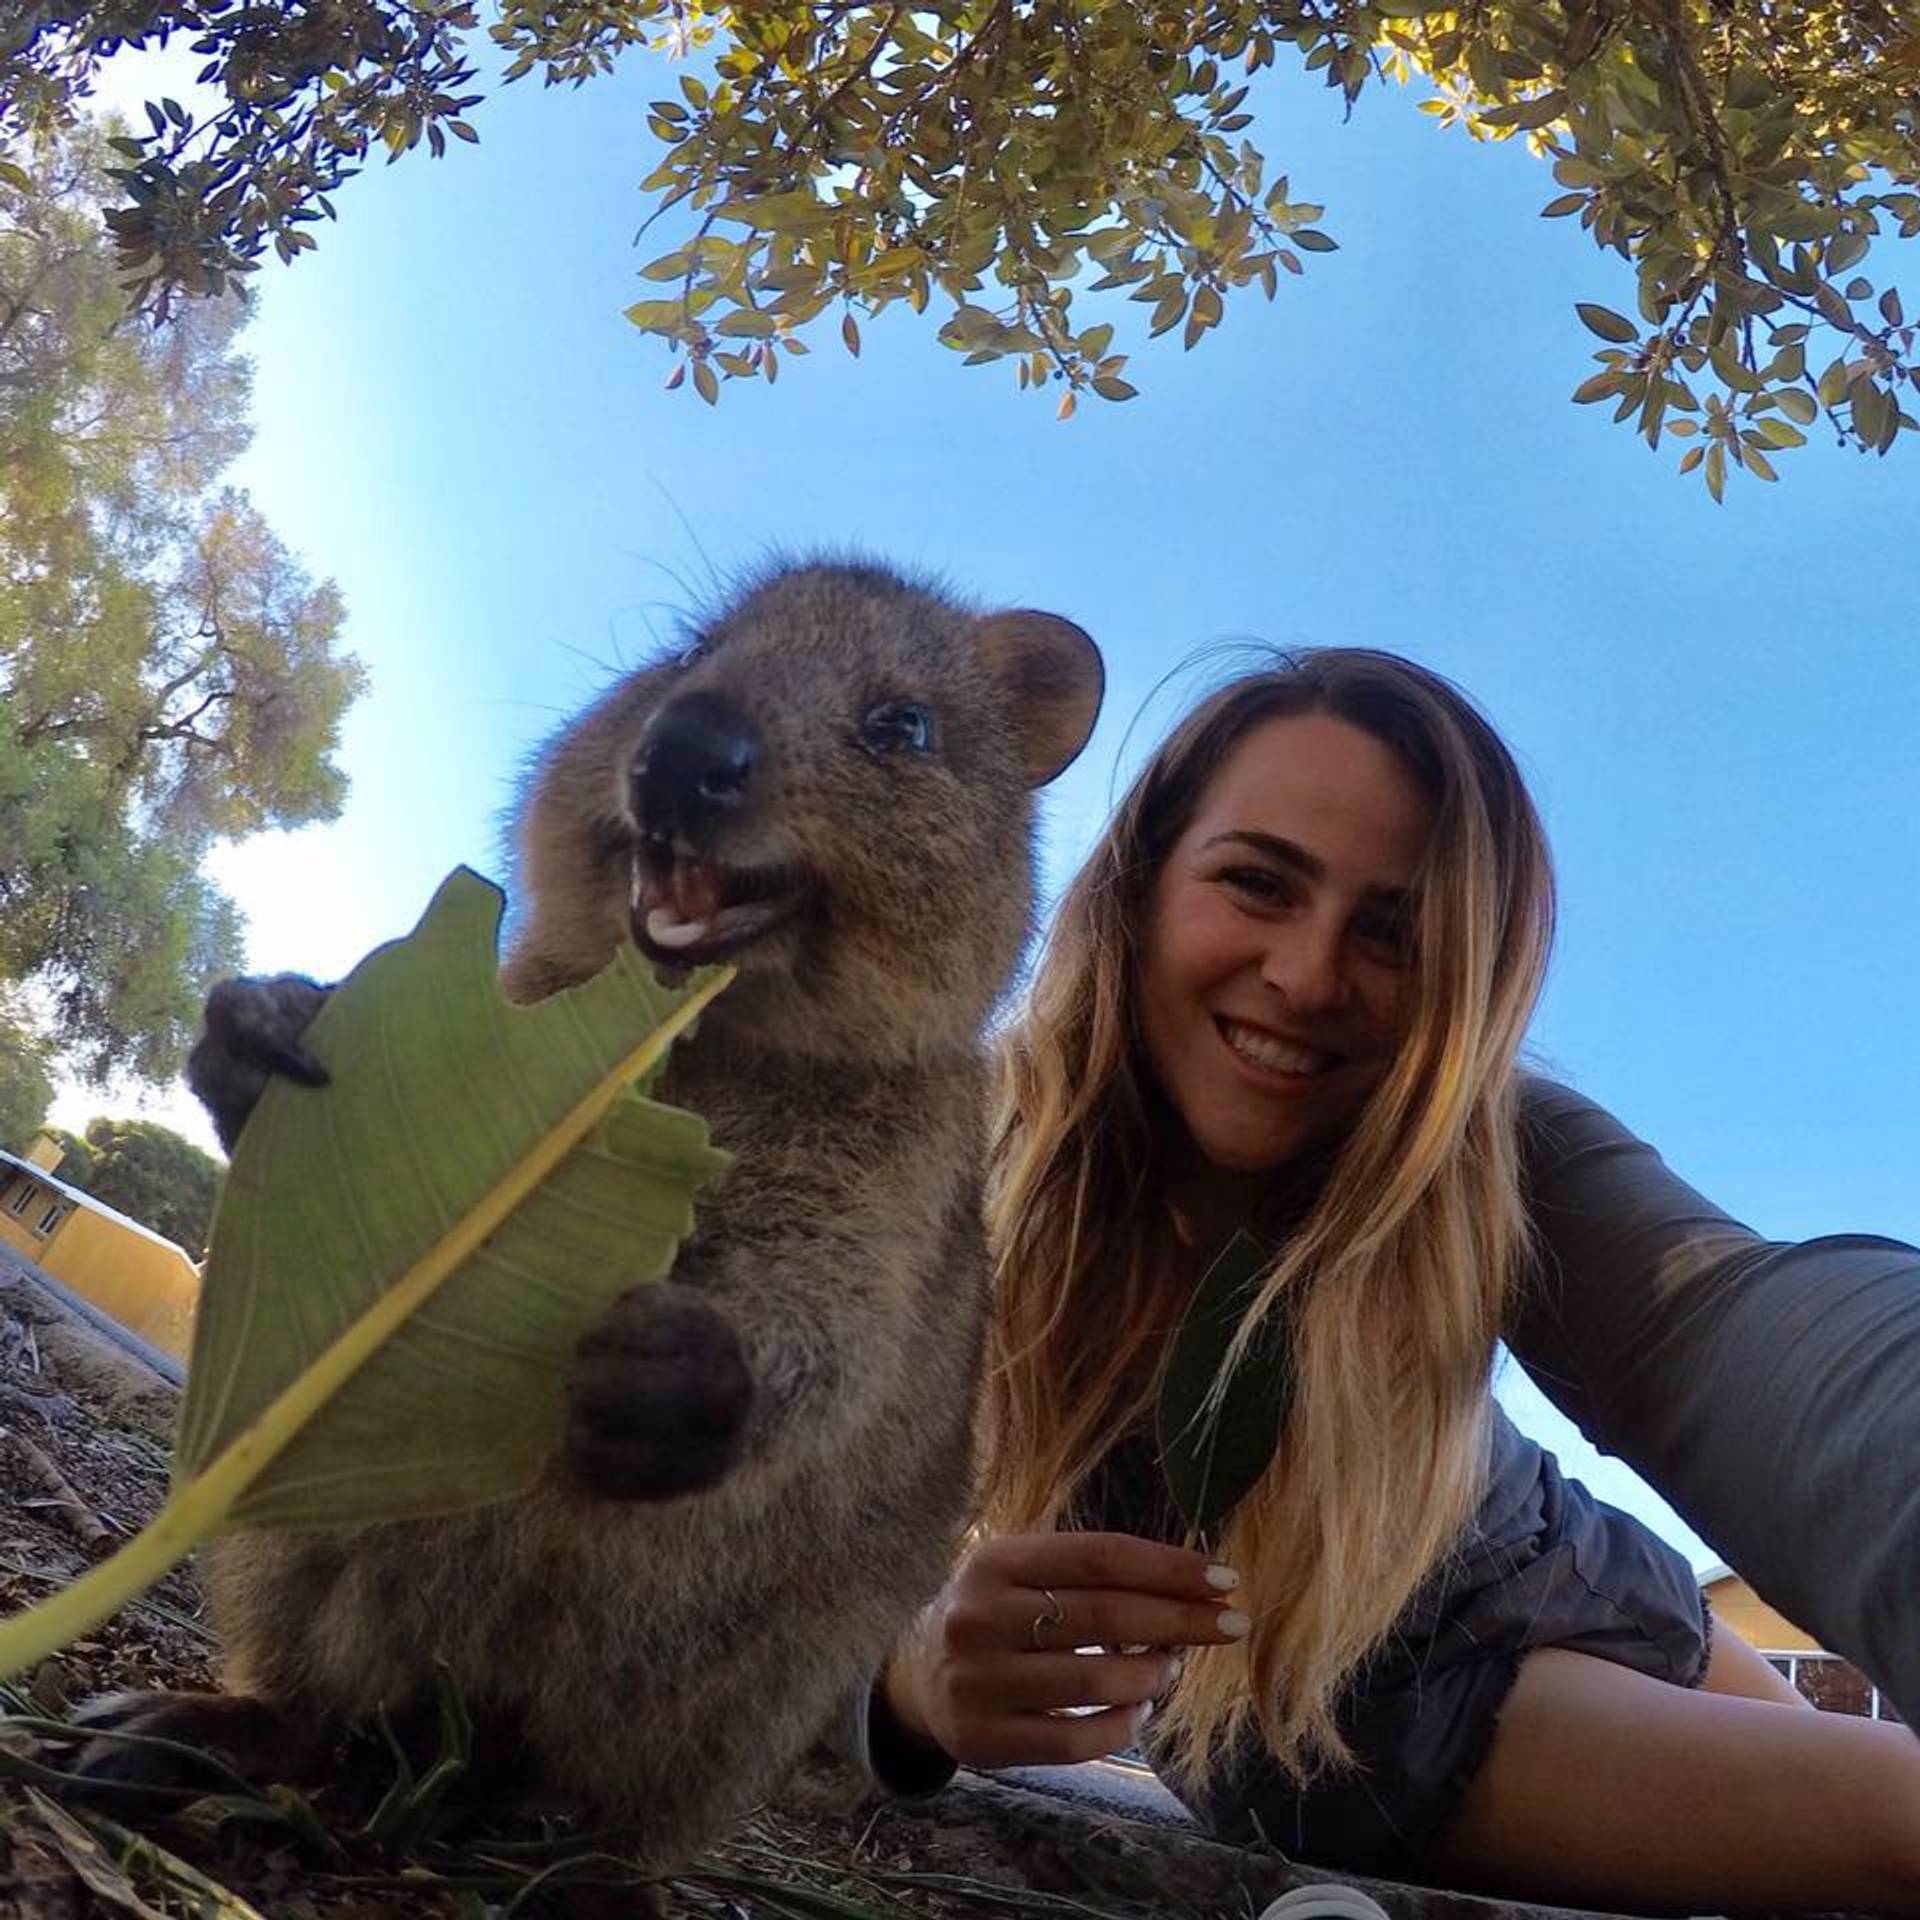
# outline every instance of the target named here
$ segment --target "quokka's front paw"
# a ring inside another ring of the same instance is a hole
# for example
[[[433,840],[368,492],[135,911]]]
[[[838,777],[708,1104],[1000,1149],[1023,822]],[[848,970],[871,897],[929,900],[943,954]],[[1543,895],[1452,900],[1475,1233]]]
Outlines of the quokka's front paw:
[[[728,1322],[708,1305],[662,1287],[637,1290],[622,1297],[576,1349],[565,1447],[568,1464],[578,1484],[600,1498],[661,1501],[697,1492],[723,1479],[741,1453],[755,1387],[738,1339]]]
[[[203,1031],[189,1054],[184,1073],[190,1088],[207,1108],[223,1146],[230,1151],[270,1077],[278,1074],[314,1088],[328,1084],[328,1073],[302,1043],[302,1037],[332,990],[297,973],[233,978],[214,986],[203,1013]]]

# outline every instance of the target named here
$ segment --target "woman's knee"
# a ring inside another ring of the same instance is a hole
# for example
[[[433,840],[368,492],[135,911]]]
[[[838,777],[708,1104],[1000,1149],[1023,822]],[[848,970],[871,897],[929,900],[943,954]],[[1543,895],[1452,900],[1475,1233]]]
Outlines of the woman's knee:
[[[1699,1683],[1704,1691],[1771,1701],[1800,1709],[1813,1710],[1813,1705],[1761,1653],[1722,1622],[1716,1619],[1706,1671]]]

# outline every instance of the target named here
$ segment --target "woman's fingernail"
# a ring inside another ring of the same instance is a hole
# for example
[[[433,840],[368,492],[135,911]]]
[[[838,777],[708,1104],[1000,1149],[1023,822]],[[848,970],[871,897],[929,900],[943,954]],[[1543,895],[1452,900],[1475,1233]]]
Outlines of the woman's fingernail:
[[[1219,1631],[1233,1639],[1243,1638],[1249,1631],[1252,1623],[1249,1616],[1241,1611],[1229,1609],[1223,1611],[1218,1615],[1216,1624]]]
[[[1228,1591],[1238,1586],[1241,1578],[1236,1571],[1224,1565],[1215,1564],[1207,1567],[1205,1576],[1208,1584],[1215,1589],[1221,1591]]]

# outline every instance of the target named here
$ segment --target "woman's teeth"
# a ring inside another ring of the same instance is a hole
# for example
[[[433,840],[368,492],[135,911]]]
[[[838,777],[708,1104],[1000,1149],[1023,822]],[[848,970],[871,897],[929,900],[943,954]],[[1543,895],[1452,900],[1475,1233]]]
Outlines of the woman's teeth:
[[[1337,1056],[1323,1050],[1297,1045],[1256,1029],[1231,1022],[1222,1022],[1223,1035],[1234,1051],[1252,1063],[1266,1070],[1303,1077],[1320,1072],[1335,1064]]]

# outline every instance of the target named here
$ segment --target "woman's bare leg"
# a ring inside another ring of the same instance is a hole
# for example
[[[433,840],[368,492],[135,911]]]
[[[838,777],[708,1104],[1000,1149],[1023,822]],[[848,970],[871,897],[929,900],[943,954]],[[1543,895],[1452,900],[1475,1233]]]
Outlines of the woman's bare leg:
[[[1749,1643],[1715,1617],[1707,1671],[1699,1684],[1706,1691],[1773,1702],[1814,1711],[1813,1705]]]
[[[1545,1647],[1525,1659],[1481,1770],[1422,1864],[1458,1883],[1548,1901],[1688,1912],[1797,1909],[1920,1916],[1920,1740],[1901,1726],[1663,1682],[1616,1664],[1565,1649]]]

